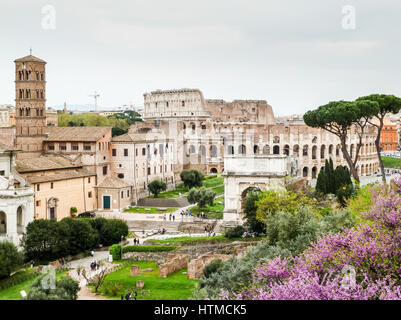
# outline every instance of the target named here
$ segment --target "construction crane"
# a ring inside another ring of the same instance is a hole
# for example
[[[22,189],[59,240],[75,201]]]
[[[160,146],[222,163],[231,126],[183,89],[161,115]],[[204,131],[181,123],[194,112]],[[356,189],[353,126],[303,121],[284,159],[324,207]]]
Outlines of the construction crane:
[[[100,95],[95,91],[93,95],[89,95],[89,96],[94,98],[95,102],[95,112],[97,112],[97,100],[99,96],[100,98]]]

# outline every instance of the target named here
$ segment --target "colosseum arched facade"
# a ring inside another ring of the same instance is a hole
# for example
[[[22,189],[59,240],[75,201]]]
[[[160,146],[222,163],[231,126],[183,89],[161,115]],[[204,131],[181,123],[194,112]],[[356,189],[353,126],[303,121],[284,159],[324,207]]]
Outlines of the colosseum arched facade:
[[[165,130],[171,137],[176,139],[177,150],[179,154],[177,158],[180,163],[176,169],[196,168],[206,173],[219,173],[224,171],[224,155],[250,156],[256,154],[286,155],[296,160],[298,169],[295,175],[311,179],[315,179],[325,164],[326,159],[332,158],[334,165],[346,165],[340,146],[339,138],[332,134],[321,129],[311,128],[302,123],[279,122],[274,116],[272,107],[263,100],[235,100],[231,102],[226,102],[222,100],[205,100],[201,91],[197,89],[179,89],[181,90],[156,91],[145,94],[145,101],[144,118],[146,122]],[[361,176],[378,172],[378,161],[374,144],[376,133],[374,127],[369,127],[363,138],[357,168]],[[358,135],[352,130],[347,141],[347,149],[353,156],[359,141]]]

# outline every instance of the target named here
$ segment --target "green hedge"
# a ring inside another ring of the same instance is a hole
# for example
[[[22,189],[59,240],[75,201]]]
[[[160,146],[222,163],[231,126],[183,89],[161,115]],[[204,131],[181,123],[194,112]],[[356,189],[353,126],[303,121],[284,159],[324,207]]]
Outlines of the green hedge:
[[[132,252],[154,252],[171,251],[175,250],[180,247],[179,246],[167,245],[133,245],[129,246],[123,247],[123,253]]]
[[[110,247],[109,251],[113,258],[113,260],[121,260],[121,258],[122,246],[119,244],[115,244]]]

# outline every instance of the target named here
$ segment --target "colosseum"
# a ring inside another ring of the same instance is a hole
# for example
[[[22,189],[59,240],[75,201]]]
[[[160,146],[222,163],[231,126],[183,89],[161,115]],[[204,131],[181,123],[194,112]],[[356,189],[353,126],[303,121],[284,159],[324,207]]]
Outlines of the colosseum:
[[[286,155],[296,163],[296,168],[293,173],[294,176],[304,177],[309,180],[317,178],[318,174],[325,164],[326,159],[332,158],[334,165],[347,165],[342,154],[338,137],[322,129],[310,128],[303,123],[302,116],[296,116],[280,118],[275,117],[271,106],[264,100],[235,100],[231,102],[204,99],[202,92],[198,89],[181,89],[177,90],[159,90],[144,94],[144,112],[143,116],[145,121],[140,127],[161,128],[169,137],[174,139],[177,150],[177,158],[176,173],[183,169],[194,168],[201,170],[205,173],[219,173],[224,171],[224,155],[242,156],[265,155]],[[378,171],[378,161],[374,144],[376,133],[374,127],[369,127],[364,136],[357,167],[360,175],[368,175]],[[352,157],[354,153],[359,139],[355,132],[351,132],[347,146]]]

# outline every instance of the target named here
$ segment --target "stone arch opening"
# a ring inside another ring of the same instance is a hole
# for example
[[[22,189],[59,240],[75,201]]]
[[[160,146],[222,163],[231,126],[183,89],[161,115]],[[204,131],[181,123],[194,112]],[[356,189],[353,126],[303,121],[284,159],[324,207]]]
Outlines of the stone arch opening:
[[[251,186],[247,188],[241,193],[241,210],[243,211],[244,206],[247,199],[247,196],[249,192],[262,192],[260,188],[253,186]]]
[[[210,148],[211,152],[211,156],[212,158],[216,158],[218,153],[218,148],[214,145],[213,144]]]
[[[20,234],[24,233],[23,232],[23,207],[21,206],[19,206],[17,210],[17,232]]]
[[[308,167],[304,167],[303,170],[303,177],[308,177]]]
[[[240,145],[239,145],[238,149],[238,153],[241,155],[245,155],[246,153],[246,146],[242,144]]]
[[[316,159],[317,157],[317,146],[313,146],[312,149],[312,159]]]
[[[270,154],[270,149],[268,145],[265,145],[263,148],[263,154],[267,154],[266,155]]]
[[[303,156],[308,156],[308,145],[304,145],[303,148]]]
[[[234,147],[231,145],[229,145],[227,149],[228,150],[228,154],[230,155],[234,155]]]
[[[0,234],[1,234],[5,235],[7,232],[7,216],[5,212],[1,211],[0,212]]]
[[[297,144],[293,146],[293,154],[297,156],[299,156],[299,145]]]
[[[312,179],[316,179],[317,177],[317,169],[318,168],[314,167],[312,169]]]
[[[191,145],[190,146],[189,150],[190,154],[194,154],[196,151],[195,146]]]
[[[280,147],[277,145],[276,144],[273,148],[273,154],[276,155],[280,154]]]
[[[333,144],[329,145],[329,150],[328,151],[329,155],[332,155],[333,151],[333,145],[331,145]]]
[[[285,145],[283,151],[284,155],[285,155],[289,156],[290,152],[290,148],[289,145]]]
[[[218,172],[217,168],[211,168],[210,171],[210,173],[217,174]]]
[[[258,154],[259,153],[259,149],[258,145],[254,145],[253,150],[254,154]]]
[[[321,145],[321,151],[320,149],[321,159],[324,159],[325,158],[325,154],[326,146],[325,145]]]

